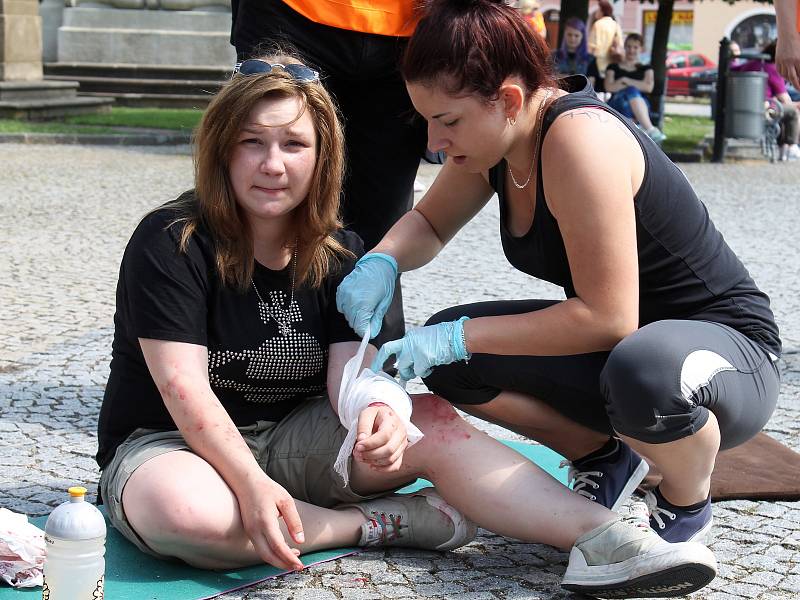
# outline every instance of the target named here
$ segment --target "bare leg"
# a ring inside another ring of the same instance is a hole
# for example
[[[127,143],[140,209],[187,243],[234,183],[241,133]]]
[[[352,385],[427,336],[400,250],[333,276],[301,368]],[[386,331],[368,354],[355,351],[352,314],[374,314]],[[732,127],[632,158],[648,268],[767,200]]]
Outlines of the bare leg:
[[[645,131],[652,129],[653,125],[650,119],[649,112],[646,102],[640,97],[630,98],[629,103],[635,119]]]
[[[406,451],[399,475],[400,481],[418,475],[432,481],[443,498],[477,524],[496,533],[528,541],[542,542],[565,549],[570,548],[579,536],[616,518],[613,512],[572,492],[525,457],[476,429],[459,417],[450,404],[436,397],[425,397],[414,401],[413,421],[426,436]],[[362,493],[385,489],[386,478],[355,461],[351,480],[353,488]]]
[[[150,548],[161,554],[177,557],[196,567],[214,569],[234,568],[263,562],[244,531],[235,496],[216,471],[200,457],[189,452],[177,451],[163,454],[146,462],[132,474],[123,491],[123,503],[129,523]],[[285,538],[290,545],[305,553],[327,548],[356,545],[364,517],[358,509],[329,510],[298,501],[296,505],[303,524],[306,543],[298,545],[292,541],[281,522]]]
[[[720,432],[716,417],[710,411],[707,423],[694,435],[664,444],[649,444],[625,436],[621,436],[633,449],[652,460],[663,474],[663,480],[659,487],[662,494],[669,502],[677,506],[688,506],[705,500],[709,496],[711,475],[720,443]]]
[[[457,405],[460,410],[488,421],[535,440],[551,448],[571,461],[581,458],[602,447],[609,439],[609,435],[595,431],[567,418],[545,403],[532,396],[508,391],[504,391],[490,402],[479,405]]]

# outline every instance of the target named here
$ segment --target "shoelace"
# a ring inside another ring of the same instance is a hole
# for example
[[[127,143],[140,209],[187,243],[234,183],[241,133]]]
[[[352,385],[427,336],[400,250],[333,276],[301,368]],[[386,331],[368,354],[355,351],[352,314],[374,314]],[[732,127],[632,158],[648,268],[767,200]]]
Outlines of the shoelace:
[[[656,521],[657,526],[662,530],[666,527],[665,521],[660,517],[663,515],[671,520],[676,520],[676,514],[658,506],[655,494],[651,491],[647,491],[644,497],[644,501],[652,518]]]
[[[374,518],[370,520],[374,527],[379,528],[380,543],[385,543],[389,541],[393,541],[402,537],[401,515],[395,515],[390,513],[387,518],[386,513],[380,513],[372,511],[372,514]]]
[[[573,466],[572,462],[568,460],[562,460],[559,465],[559,469],[569,465],[568,478],[568,484],[572,486],[573,491],[574,491],[590,500],[595,501],[597,497],[584,488],[588,486],[596,490],[601,486],[591,478],[602,478],[605,474],[601,471],[582,471]]]
[[[652,531],[649,523],[650,509],[644,501],[633,500],[629,504],[622,506],[618,512],[624,521],[633,525],[642,530]]]

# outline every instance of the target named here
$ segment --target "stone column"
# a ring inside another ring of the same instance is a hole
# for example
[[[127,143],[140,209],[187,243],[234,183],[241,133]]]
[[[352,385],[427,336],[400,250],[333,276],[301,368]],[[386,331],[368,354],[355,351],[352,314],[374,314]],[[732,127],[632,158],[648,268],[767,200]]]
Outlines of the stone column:
[[[42,0],[39,11],[42,19],[43,51],[43,59],[44,63],[51,62],[57,61],[57,44],[58,30],[63,21],[64,0]]]
[[[0,0],[0,81],[38,81],[43,79],[42,60],[42,39],[41,18],[38,11],[39,7],[37,0]]]

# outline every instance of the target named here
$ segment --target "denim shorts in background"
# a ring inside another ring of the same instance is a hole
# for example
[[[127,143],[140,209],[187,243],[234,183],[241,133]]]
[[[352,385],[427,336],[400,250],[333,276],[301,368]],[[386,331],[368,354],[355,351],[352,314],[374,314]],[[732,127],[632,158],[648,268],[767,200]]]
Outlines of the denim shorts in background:
[[[635,98],[641,98],[645,103],[649,112],[650,108],[650,104],[646,97],[635,87],[631,86],[614,93],[607,102],[610,107],[627,117],[633,119],[634,115],[630,105],[630,101]]]

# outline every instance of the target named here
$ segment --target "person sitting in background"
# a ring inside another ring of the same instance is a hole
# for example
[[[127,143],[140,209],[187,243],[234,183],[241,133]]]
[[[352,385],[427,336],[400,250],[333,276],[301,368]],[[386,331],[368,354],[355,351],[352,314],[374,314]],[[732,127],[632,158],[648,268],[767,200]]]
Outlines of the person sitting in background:
[[[520,0],[518,9],[526,22],[532,29],[532,30],[543,38],[546,38],[547,34],[546,28],[543,15],[539,9],[541,5],[539,0]]]
[[[585,23],[577,17],[572,17],[566,21],[561,47],[553,52],[553,61],[558,75],[562,76],[579,74],[588,76],[593,86],[596,80],[596,75],[592,75],[590,71],[596,72],[596,59],[588,52],[588,48]]]
[[[609,65],[605,77],[605,91],[613,93],[608,102],[609,106],[626,116],[633,119],[648,135],[654,141],[659,144],[666,140],[666,135],[653,125],[649,115],[650,105],[647,99],[643,94],[648,94],[652,92],[654,85],[654,74],[652,66],[648,64],[644,65],[638,61],[644,45],[642,36],[636,33],[631,33],[625,39],[623,60]]]
[[[623,35],[620,27],[613,15],[613,8],[609,0],[599,0],[597,10],[594,16],[595,21],[591,24],[588,42],[589,51],[597,60],[597,73],[594,87],[597,92],[605,92],[604,79],[608,65],[621,60],[623,54],[622,41]]]
[[[783,111],[781,122],[781,132],[778,140],[780,147],[780,157],[783,161],[800,159],[800,147],[798,147],[798,138],[800,134],[800,117],[796,106],[789,95],[785,81],[778,71],[775,63],[777,40],[773,40],[761,50],[770,57],[766,61],[758,60],[750,60],[742,64],[731,67],[734,71],[750,71],[755,72],[762,71],[766,73],[768,78],[765,93],[766,101],[774,100],[781,104]]]
[[[731,67],[741,64],[746,61],[740,57],[741,53],[741,49],[738,43],[734,41],[731,41],[729,46],[730,64]]]

